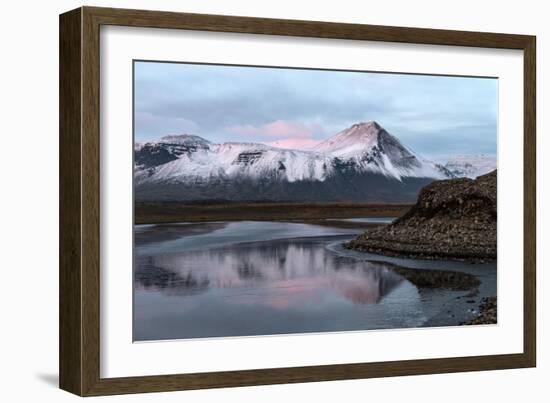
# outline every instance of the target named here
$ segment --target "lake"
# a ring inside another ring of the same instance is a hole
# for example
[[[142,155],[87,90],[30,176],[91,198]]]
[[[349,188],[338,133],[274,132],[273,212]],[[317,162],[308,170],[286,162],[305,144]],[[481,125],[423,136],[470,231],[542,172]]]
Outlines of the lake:
[[[328,222],[324,225],[283,222],[240,221],[235,222],[188,223],[135,226],[134,303],[134,341],[138,341],[345,331],[458,325],[472,317],[483,295],[496,295],[496,264],[471,264],[459,262],[419,261],[383,257],[345,250],[341,245],[363,231],[359,228],[341,228]],[[427,270],[432,273],[449,270],[475,276],[482,282],[476,287],[426,287],[415,285],[415,276],[408,276],[410,270]],[[369,217],[357,217],[348,222],[391,222],[392,218],[369,221]]]

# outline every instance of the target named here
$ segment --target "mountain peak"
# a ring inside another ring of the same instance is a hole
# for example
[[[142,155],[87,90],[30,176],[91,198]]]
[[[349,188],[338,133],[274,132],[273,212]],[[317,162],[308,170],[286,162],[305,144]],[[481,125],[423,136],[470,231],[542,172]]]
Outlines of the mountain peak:
[[[351,153],[362,152],[371,149],[379,143],[379,138],[380,134],[388,133],[375,121],[370,121],[366,122],[358,122],[336,134],[332,137],[318,144],[313,151],[324,152],[328,152],[346,155]]]
[[[369,135],[375,134],[384,129],[382,127],[378,122],[374,121],[369,121],[365,122],[359,122],[354,124],[340,133],[345,132],[350,133],[358,133],[371,134]]]
[[[369,143],[378,141],[378,137],[382,134],[388,133],[375,121],[369,121],[367,122],[362,122],[356,123],[352,125],[352,126],[339,133],[344,137],[352,138],[356,141],[366,141]]]
[[[167,135],[162,137],[159,141],[160,143],[183,144],[211,144],[208,140],[196,135],[186,134],[181,134],[177,135]]]
[[[382,129],[378,122],[374,121],[368,121],[366,122],[359,122],[354,124],[349,128],[361,128],[368,129],[370,128],[378,130]]]
[[[389,176],[400,178],[404,176],[412,176],[441,177],[445,175],[440,168],[416,155],[408,149],[394,136],[388,132],[379,124],[375,121],[356,123],[317,145],[312,151],[333,155],[338,158],[350,161],[367,170],[378,170]]]

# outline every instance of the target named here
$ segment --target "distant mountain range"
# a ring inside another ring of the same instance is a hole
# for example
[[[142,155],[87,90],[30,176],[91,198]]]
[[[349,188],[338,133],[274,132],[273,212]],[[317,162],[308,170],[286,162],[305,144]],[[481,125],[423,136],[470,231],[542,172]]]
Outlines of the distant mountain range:
[[[467,177],[473,179],[491,172],[496,169],[497,165],[496,156],[482,154],[477,155],[457,155],[449,159],[443,166],[452,173],[454,177]]]
[[[320,143],[309,151],[278,148],[258,143],[239,143],[233,142],[216,144],[196,135],[182,135],[166,136],[156,141],[135,144],[134,150],[135,176],[135,197],[137,201],[194,201],[207,200],[230,201],[310,201],[413,202],[421,188],[434,180],[470,175],[478,169],[484,170],[489,165],[481,158],[469,160],[463,156],[445,164],[429,161],[416,154],[375,122],[364,122],[355,124]]]

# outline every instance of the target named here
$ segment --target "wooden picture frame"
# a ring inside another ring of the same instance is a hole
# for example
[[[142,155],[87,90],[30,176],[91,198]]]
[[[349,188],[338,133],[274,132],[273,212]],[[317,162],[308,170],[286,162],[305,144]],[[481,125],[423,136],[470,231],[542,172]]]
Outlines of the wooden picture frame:
[[[60,15],[60,306],[60,388],[78,395],[86,396],[286,383],[320,381],[532,367],[536,365],[536,294],[535,280],[536,230],[535,116],[536,110],[536,42],[534,36],[320,22],[102,8],[82,7]],[[99,119],[100,29],[102,25],[161,28],[343,39],[523,50],[524,54],[524,246],[524,306],[523,353],[511,354],[332,365],[116,378],[100,378],[100,288],[99,265],[100,225]]]

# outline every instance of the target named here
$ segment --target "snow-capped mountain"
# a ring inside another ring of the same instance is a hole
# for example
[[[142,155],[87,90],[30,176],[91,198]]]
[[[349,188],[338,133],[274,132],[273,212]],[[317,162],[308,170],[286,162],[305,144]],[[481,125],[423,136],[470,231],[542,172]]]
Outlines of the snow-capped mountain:
[[[474,179],[479,176],[489,173],[497,168],[497,163],[496,156],[483,154],[477,155],[458,155],[454,156],[445,163],[444,167],[450,171],[455,177],[468,177]]]
[[[442,179],[450,177],[449,173],[440,165],[426,160],[417,155],[411,150],[402,145],[398,139],[390,134],[376,122],[357,123],[315,146],[312,151],[324,153],[344,160],[353,161],[360,170],[379,172],[390,177],[394,177],[399,180],[403,177],[428,177]]]
[[[153,142],[143,143],[135,146],[135,186],[137,199],[185,200],[223,199],[228,200],[296,200],[319,201],[331,200],[378,201],[412,201],[421,187],[435,179],[454,177],[445,167],[422,158],[403,145],[376,122],[357,123],[319,144],[310,151],[284,149],[257,143],[230,143],[216,144],[197,136],[189,135],[167,136]]]
[[[136,143],[134,146],[134,163],[138,173],[141,170],[156,167],[176,160],[183,155],[190,155],[201,150],[208,150],[211,144],[210,142],[198,136],[192,135],[169,135],[161,138],[160,140],[146,143]]]
[[[258,179],[267,177],[292,182],[303,180],[324,180],[329,170],[331,158],[325,155],[296,150],[281,149],[258,143],[225,143],[221,144],[203,143],[196,145],[196,140],[184,135],[179,138],[180,143],[176,145],[163,143],[164,137],[160,142],[153,145],[151,150],[142,148],[136,155],[135,162],[141,168],[154,168],[152,169],[138,169],[136,176],[137,182],[153,182],[164,181],[177,182],[202,181],[217,178],[245,178]],[[149,153],[154,150],[154,154]]]

